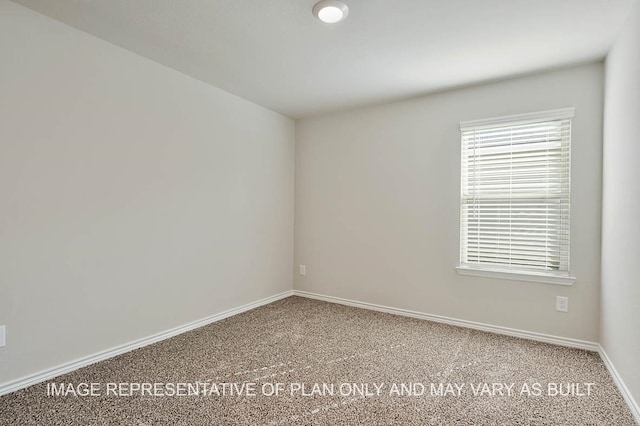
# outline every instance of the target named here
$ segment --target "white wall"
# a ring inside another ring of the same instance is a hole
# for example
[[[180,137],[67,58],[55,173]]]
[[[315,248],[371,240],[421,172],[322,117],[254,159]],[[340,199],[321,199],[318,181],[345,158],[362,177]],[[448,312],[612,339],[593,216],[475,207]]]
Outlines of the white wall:
[[[370,107],[301,120],[296,123],[296,169],[295,264],[307,264],[307,276],[295,276],[295,289],[439,315],[594,342],[598,341],[599,307],[603,66],[597,63],[517,79],[461,89],[385,105]],[[553,109],[575,106],[572,148],[572,224],[571,271],[578,279],[572,287],[461,276],[454,269],[459,259],[460,121]],[[555,295],[570,296],[570,313],[555,312]]]
[[[640,295],[640,280],[638,272],[640,253],[640,29],[640,3],[636,2],[633,11],[606,60],[603,187],[601,341],[602,345],[636,402],[640,403]]]
[[[294,153],[294,121],[71,28],[15,4],[0,0],[0,324],[7,326],[7,347],[0,349],[0,383],[5,382],[281,292],[292,289]]]

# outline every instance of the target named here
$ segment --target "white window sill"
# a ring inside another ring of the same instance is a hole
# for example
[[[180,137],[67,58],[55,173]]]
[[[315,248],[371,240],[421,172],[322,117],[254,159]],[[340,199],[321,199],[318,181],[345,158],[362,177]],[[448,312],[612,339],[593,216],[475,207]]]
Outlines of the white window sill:
[[[493,269],[486,269],[458,266],[456,269],[459,275],[477,276],[482,277],[533,282],[537,282],[541,283],[570,286],[575,282],[576,278],[571,276],[557,275],[529,272],[517,272]]]

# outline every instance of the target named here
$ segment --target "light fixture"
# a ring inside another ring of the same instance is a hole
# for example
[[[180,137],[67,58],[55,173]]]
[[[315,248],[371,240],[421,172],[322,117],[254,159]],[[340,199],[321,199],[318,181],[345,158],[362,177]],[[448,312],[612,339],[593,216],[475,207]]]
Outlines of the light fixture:
[[[339,22],[343,20],[347,17],[349,10],[348,6],[341,1],[331,0],[321,0],[313,6],[313,13],[320,21],[331,24]]]

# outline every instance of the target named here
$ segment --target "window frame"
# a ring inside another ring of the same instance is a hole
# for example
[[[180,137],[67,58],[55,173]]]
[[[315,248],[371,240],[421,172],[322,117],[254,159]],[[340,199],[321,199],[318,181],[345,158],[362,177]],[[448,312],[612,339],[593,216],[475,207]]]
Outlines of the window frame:
[[[569,232],[569,239],[567,249],[568,262],[567,271],[548,271],[511,268],[501,268],[495,265],[485,264],[475,264],[463,263],[463,234],[462,210],[464,202],[463,195],[464,182],[462,170],[465,154],[462,150],[462,140],[464,132],[472,129],[511,126],[548,121],[564,120],[569,119],[571,127],[574,115],[575,107],[538,112],[498,117],[478,120],[464,121],[460,123],[461,170],[459,175],[461,180],[460,185],[460,198],[459,215],[460,219],[459,262],[456,268],[458,274],[500,279],[534,282],[562,285],[572,285],[577,279],[570,274],[571,232]],[[571,157],[569,153],[569,173],[571,173]],[[571,179],[569,185],[569,196],[571,193]],[[569,205],[569,213],[571,210],[571,199]],[[571,147],[571,135],[568,141]]]

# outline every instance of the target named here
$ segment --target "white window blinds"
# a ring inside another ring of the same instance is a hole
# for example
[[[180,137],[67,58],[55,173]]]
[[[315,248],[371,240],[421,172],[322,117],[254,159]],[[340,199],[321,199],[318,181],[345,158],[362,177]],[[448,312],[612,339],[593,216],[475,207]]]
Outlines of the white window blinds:
[[[574,108],[561,110],[461,123],[462,146],[461,201],[461,267],[485,268],[524,272],[528,271],[568,275],[569,265],[570,169],[571,118]]]

